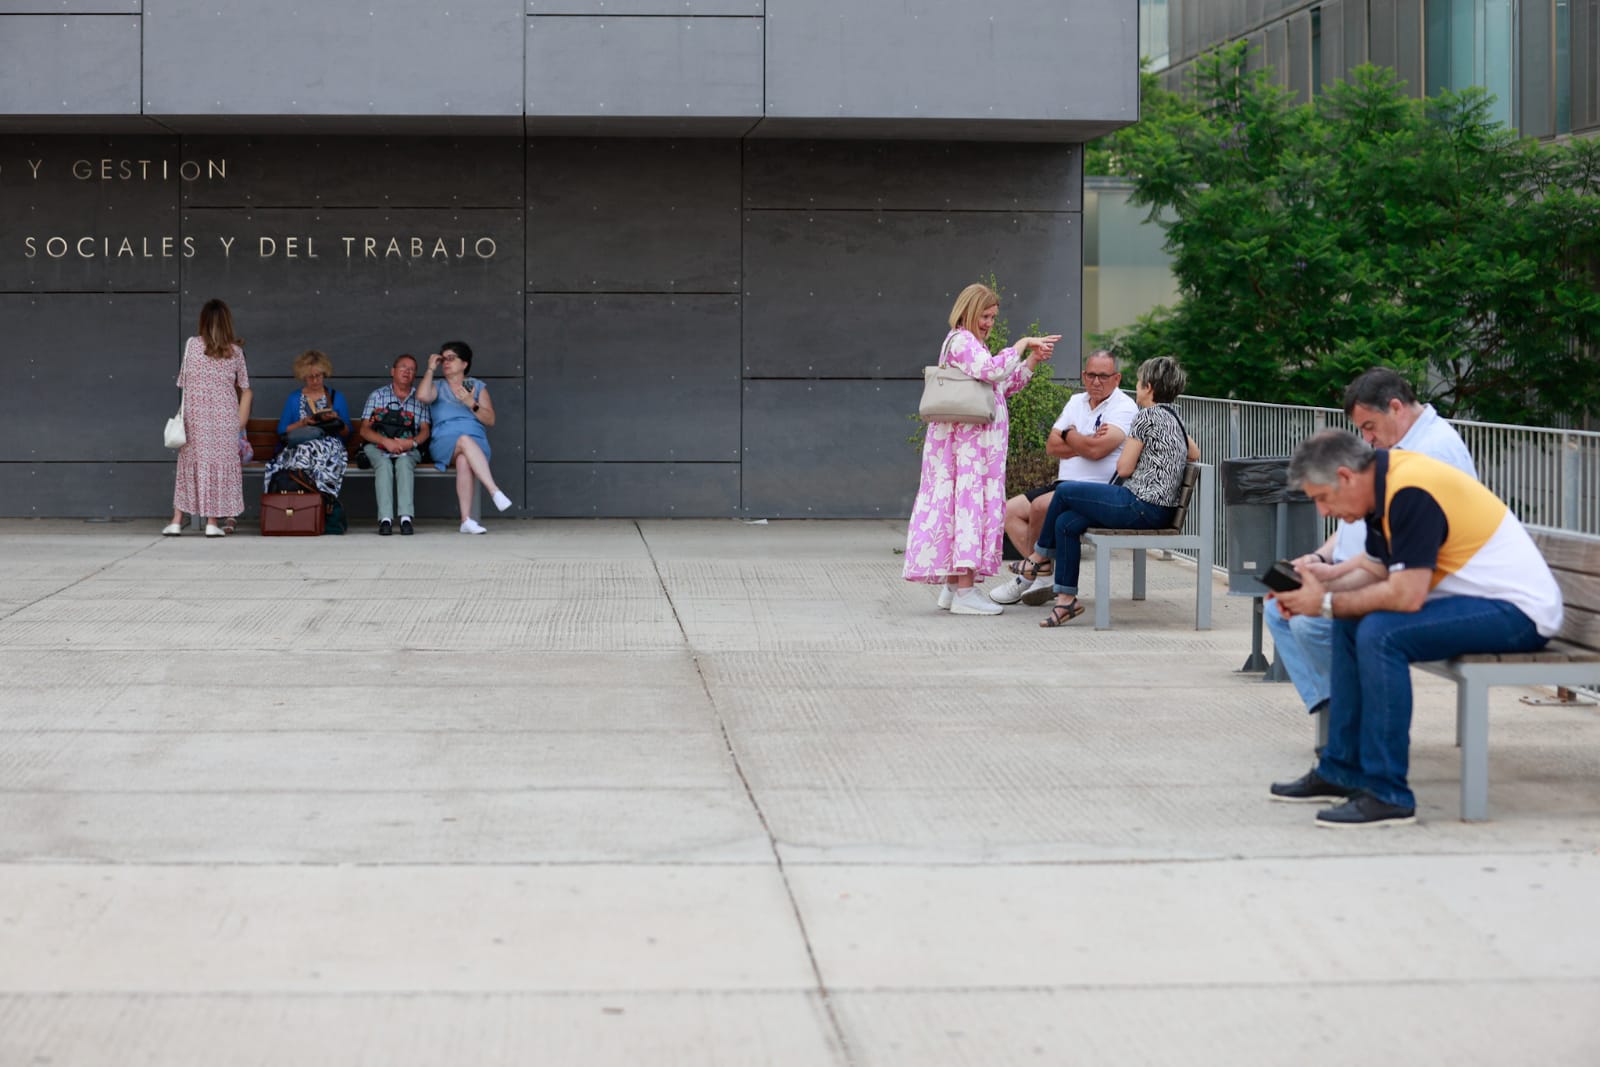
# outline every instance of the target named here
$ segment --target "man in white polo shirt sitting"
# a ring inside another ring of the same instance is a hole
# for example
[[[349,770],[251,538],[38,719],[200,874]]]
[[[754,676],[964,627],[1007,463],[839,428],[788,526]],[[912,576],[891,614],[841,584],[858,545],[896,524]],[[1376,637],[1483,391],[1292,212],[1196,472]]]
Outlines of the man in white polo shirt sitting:
[[[1031,489],[1006,501],[1005,530],[1012,543],[1025,553],[1036,543],[1056,487],[1061,481],[1110,481],[1127,432],[1139,410],[1134,400],[1119,389],[1120,375],[1114,356],[1100,349],[1086,358],[1082,375],[1084,390],[1071,396],[1047,439],[1047,454],[1060,460],[1057,481]],[[1000,604],[1023,602],[1036,607],[1054,597],[1051,565],[1047,562],[1038,570],[1027,560],[1010,564],[1011,577],[996,584],[990,598]]]

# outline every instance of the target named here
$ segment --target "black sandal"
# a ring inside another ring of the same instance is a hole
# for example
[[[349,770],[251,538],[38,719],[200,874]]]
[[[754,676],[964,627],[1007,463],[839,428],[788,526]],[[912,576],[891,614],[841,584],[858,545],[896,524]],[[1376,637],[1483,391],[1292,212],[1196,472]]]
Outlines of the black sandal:
[[[1053,574],[1053,560],[1048,560],[1037,562],[1025,558],[1010,564],[1009,568],[1012,573],[1031,581],[1043,576],[1049,576]]]
[[[1070,604],[1057,604],[1052,607],[1050,615],[1039,623],[1041,628],[1056,628],[1061,626],[1082,614],[1086,610],[1081,601],[1074,599]]]

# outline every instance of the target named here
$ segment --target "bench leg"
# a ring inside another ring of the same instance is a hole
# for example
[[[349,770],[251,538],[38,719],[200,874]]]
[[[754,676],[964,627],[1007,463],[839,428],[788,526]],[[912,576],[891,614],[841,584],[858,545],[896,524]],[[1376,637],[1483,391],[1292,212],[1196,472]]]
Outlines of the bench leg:
[[[1095,587],[1094,626],[1095,630],[1107,630],[1111,629],[1110,610],[1111,588],[1111,560],[1112,552],[1109,547],[1096,544],[1095,549]]]
[[[1330,713],[1328,707],[1324,705],[1314,716],[1315,738],[1315,750],[1320,751],[1328,744],[1330,726],[1329,717]]]
[[[1137,548],[1133,552],[1133,573],[1132,600],[1146,600],[1146,550]]]
[[[1458,683],[1458,737],[1461,748],[1461,816],[1464,821],[1483,821],[1487,819],[1487,687],[1483,682],[1463,680]]]

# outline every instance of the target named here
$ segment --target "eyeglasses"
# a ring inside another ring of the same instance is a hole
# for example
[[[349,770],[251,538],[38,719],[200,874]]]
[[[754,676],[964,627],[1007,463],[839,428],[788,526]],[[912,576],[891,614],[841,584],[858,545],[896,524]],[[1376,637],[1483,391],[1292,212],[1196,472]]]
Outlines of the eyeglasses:
[[[1120,377],[1120,372],[1106,373],[1097,373],[1085,372],[1082,376],[1083,381],[1094,381],[1099,382],[1108,381]]]

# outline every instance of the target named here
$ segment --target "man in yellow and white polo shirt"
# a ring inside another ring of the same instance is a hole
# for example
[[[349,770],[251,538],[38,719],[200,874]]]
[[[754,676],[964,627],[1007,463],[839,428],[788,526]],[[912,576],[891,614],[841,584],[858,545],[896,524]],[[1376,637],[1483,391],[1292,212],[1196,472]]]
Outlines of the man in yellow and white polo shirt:
[[[1468,474],[1419,452],[1375,450],[1355,435],[1330,429],[1305,440],[1290,461],[1289,482],[1299,484],[1323,514],[1350,521],[1366,519],[1367,543],[1362,567],[1326,585],[1302,571],[1303,586],[1275,598],[1287,614],[1321,614],[1334,620],[1329,740],[1317,765],[1301,779],[1271,786],[1274,800],[1344,802],[1317,814],[1319,826],[1352,827],[1404,824],[1415,820],[1415,798],[1407,783],[1412,695],[1409,664],[1469,654],[1537,651],[1561,628],[1563,610],[1559,587],[1527,531],[1504,503]]]

